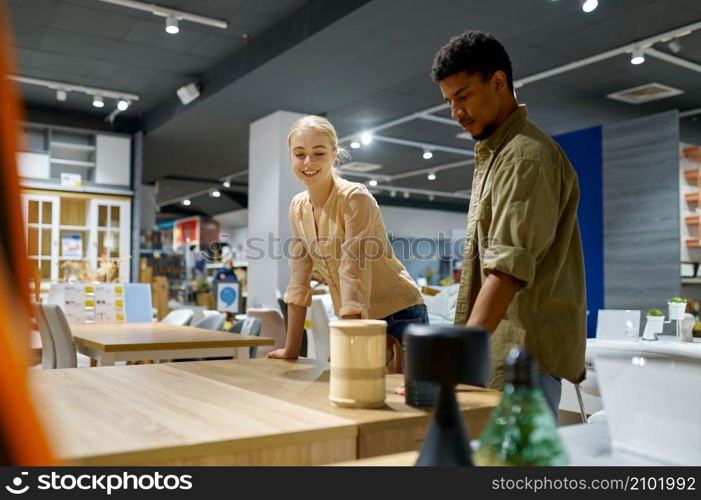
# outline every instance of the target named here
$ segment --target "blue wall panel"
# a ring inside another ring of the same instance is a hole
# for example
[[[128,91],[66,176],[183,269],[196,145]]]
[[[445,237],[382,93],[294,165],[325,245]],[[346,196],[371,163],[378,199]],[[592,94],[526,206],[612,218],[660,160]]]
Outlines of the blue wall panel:
[[[603,148],[602,127],[598,126],[553,137],[564,150],[577,173],[580,187],[580,199],[578,214],[584,252],[588,315],[587,332],[588,337],[595,337],[598,310],[604,308],[604,277],[603,178]]]

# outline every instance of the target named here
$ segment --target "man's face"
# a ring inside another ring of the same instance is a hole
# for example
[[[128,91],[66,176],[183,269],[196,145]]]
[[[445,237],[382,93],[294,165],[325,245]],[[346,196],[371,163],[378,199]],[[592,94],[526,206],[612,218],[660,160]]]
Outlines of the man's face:
[[[479,74],[469,74],[465,71],[447,77],[438,83],[446,103],[450,105],[452,118],[458,121],[463,129],[467,132],[476,140],[483,140],[489,137],[498,126],[497,122],[502,103],[499,94],[499,89],[502,89],[501,72],[497,72],[490,78],[484,81]]]

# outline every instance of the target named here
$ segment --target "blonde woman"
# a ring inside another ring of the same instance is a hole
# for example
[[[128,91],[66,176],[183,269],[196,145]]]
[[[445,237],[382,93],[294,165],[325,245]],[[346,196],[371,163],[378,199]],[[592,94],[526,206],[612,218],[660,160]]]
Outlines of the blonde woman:
[[[410,323],[428,323],[428,314],[417,285],[392,252],[377,202],[364,185],[344,180],[336,175],[333,168],[343,150],[339,146],[335,129],[327,119],[316,116],[306,116],[294,122],[288,135],[288,143],[292,169],[306,190],[295,196],[291,202],[289,216],[293,240],[290,246],[290,281],[284,299],[288,306],[288,327],[285,347],[269,353],[272,358],[297,358],[300,350],[306,310],[311,304],[310,277],[315,265],[328,284],[336,316],[345,319],[382,319],[388,322],[388,332],[401,342],[403,329]]]

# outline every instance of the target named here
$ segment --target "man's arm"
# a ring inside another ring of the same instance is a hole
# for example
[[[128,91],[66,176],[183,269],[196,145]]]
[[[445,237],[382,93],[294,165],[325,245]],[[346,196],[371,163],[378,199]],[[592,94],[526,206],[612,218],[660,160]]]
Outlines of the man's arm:
[[[474,306],[466,325],[468,327],[482,327],[493,333],[504,316],[507,309],[513,298],[522,286],[522,283],[517,279],[507,274],[496,271],[491,271],[482,286],[479,292]]]

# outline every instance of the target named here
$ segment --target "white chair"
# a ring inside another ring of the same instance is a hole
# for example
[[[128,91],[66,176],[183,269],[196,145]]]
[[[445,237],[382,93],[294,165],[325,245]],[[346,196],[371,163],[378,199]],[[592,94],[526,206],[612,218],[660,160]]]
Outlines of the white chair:
[[[259,318],[253,317],[246,317],[245,319],[237,321],[229,328],[228,332],[233,333],[238,333],[244,335],[256,336],[259,337],[261,333],[262,324]],[[249,347],[249,358],[257,358],[258,346]]]
[[[74,368],[78,367],[76,350],[69,324],[60,306],[53,304],[41,304],[54,344],[56,355],[56,368]]]
[[[189,325],[193,317],[194,313],[191,309],[176,309],[169,312],[161,321],[162,322],[171,324],[179,326],[185,326]]]
[[[319,296],[312,296],[311,315],[311,333],[307,338],[307,357],[313,359],[324,361],[328,361],[330,354],[330,336],[329,323],[330,319],[327,313],[323,299]]]
[[[42,356],[41,369],[51,369],[56,368],[56,352],[52,336],[41,304],[36,304],[34,307],[34,313],[36,320],[37,328],[41,338],[42,348]]]
[[[198,328],[212,330],[217,331],[221,331],[225,322],[226,317],[225,314],[215,311],[208,310],[203,312],[203,318],[198,321],[191,326]]]

